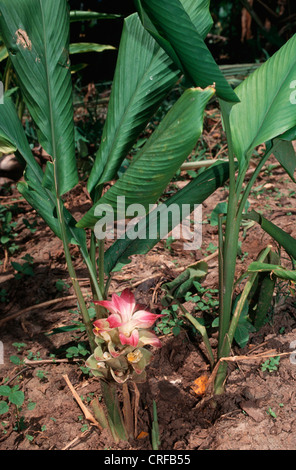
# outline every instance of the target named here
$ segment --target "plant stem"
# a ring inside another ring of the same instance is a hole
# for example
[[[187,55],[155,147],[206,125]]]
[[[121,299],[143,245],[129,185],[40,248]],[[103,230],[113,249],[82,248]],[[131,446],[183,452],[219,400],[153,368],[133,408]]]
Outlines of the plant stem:
[[[90,346],[93,352],[96,346],[92,329],[92,325],[86,304],[79,285],[74,267],[72,261],[68,243],[63,213],[62,204],[57,192],[57,212],[61,230],[61,237],[62,241],[68,270],[72,283],[78,302],[87,334]]]
[[[90,241],[90,258],[93,268],[94,272],[97,273],[96,268],[96,243],[95,236],[93,230],[91,230]],[[99,300],[97,294],[92,278],[91,281],[91,286],[94,300]]]
[[[257,272],[250,274],[249,279],[248,279],[241,295],[234,311],[230,325],[228,333],[228,339],[227,343],[231,346],[234,336],[239,320],[243,307],[247,299],[251,289],[258,274]],[[257,261],[260,262],[264,262],[270,251],[272,247],[269,245],[261,254]],[[230,352],[230,348],[227,352],[227,345],[225,348],[228,357]]]
[[[233,207],[233,200],[237,206],[238,198],[238,192],[234,197],[233,193],[229,193],[229,201],[226,226],[227,224],[225,239],[223,257],[223,293],[222,308],[220,313],[219,324],[218,360],[229,355],[235,331],[238,321],[240,312],[231,320],[231,314],[233,290],[235,275],[235,271],[238,241],[240,227],[243,211],[248,197],[254,183],[261,169],[266,162],[275,146],[270,146],[262,158],[246,187],[238,207]],[[219,367],[216,376],[214,390],[216,395],[224,392],[224,388],[227,372],[227,362],[223,361]],[[238,184],[236,191],[241,191],[241,185],[243,180],[243,176],[248,169],[246,164],[238,179],[241,184]]]
[[[232,299],[232,295],[235,272],[239,226],[239,222],[236,217],[237,203],[237,195],[235,189],[236,180],[235,175],[236,170],[234,156],[229,118],[231,107],[228,103],[221,102],[221,110],[228,144],[229,162],[229,189],[228,206],[226,222],[225,237],[223,248],[223,266],[220,270],[223,281],[223,289],[220,293],[220,303],[221,309],[219,317],[218,359],[221,357],[224,338],[228,330],[230,321]]]
[[[99,240],[99,257],[98,261],[99,267],[99,284],[101,292],[104,292],[105,285],[104,282],[104,238],[103,240]]]

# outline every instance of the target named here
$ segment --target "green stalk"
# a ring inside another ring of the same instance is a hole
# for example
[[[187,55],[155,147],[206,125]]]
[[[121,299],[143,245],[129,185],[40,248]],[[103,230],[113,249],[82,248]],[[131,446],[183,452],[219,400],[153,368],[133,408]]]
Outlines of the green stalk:
[[[95,235],[93,230],[91,230],[90,241],[90,258],[93,268],[96,274],[96,244]],[[91,287],[94,300],[99,300],[97,296],[97,293],[93,282],[91,278]]]
[[[234,336],[239,320],[242,311],[245,303],[248,297],[249,293],[258,274],[257,272],[249,276],[249,278],[238,302],[232,318],[228,332],[224,338],[222,352],[223,350],[223,355],[219,359],[225,358],[229,357]],[[223,393],[227,372],[227,361],[222,361],[218,369],[215,381],[215,394],[219,394]],[[268,246],[262,253],[258,260],[260,262],[264,260],[270,251],[272,247]]]
[[[92,285],[95,293],[96,298],[99,300],[103,300],[104,298],[103,294],[98,284],[97,277],[96,269],[92,262],[91,258],[87,252],[86,253],[80,248],[81,252],[89,273],[91,282]]]
[[[77,277],[72,261],[68,243],[63,213],[61,202],[60,198],[57,192],[57,211],[58,219],[60,224],[61,232],[61,236],[68,270],[72,283],[78,302],[87,334],[90,346],[93,352],[96,346],[90,318],[87,307],[78,282]]]
[[[223,289],[220,293],[220,303],[221,309],[219,319],[218,359],[221,357],[224,338],[228,330],[230,321],[232,300],[233,283],[234,283],[239,227],[239,222],[236,217],[237,203],[237,195],[235,189],[236,180],[235,175],[236,170],[234,156],[229,119],[229,114],[232,106],[227,103],[221,101],[221,110],[227,138],[229,155],[229,189],[228,206],[226,222],[225,238],[223,246],[223,271],[220,269],[223,281]]]
[[[99,284],[101,292],[104,292],[105,285],[104,282],[104,240],[99,240],[99,256],[98,260],[99,268]]]
[[[243,307],[247,299],[253,285],[258,274],[257,272],[250,274],[243,291],[233,314],[228,333],[228,338],[227,345],[225,342],[225,349],[226,355],[225,357],[229,356],[231,346]],[[257,261],[263,263],[266,258],[271,250],[272,246],[270,244],[261,254]]]
[[[233,194],[229,194],[230,201],[229,203],[226,223],[229,228],[226,232],[223,257],[223,289],[222,314],[219,319],[218,360],[229,355],[235,331],[239,317],[231,320],[231,314],[233,290],[235,275],[235,270],[239,232],[243,211],[253,185],[259,173],[274,149],[274,145],[267,151],[256,168],[245,189],[238,207],[233,212],[233,203],[229,204],[234,200],[237,205],[238,197],[238,192],[234,198]],[[227,362],[225,361],[219,366],[215,381],[215,394],[220,394],[224,392],[224,388],[227,372]],[[242,171],[238,179],[237,191],[240,191],[244,177],[248,167],[246,166]]]

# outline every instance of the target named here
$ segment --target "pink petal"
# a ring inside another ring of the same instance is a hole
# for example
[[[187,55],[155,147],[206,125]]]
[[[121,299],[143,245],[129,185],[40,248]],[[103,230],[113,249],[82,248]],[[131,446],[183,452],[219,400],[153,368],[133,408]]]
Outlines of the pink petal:
[[[161,341],[158,338],[153,332],[149,331],[141,330],[140,333],[139,338],[139,342],[145,345],[147,344],[156,347],[161,347],[162,345]]]
[[[94,301],[94,304],[103,306],[105,308],[114,314],[119,312],[118,311],[113,301]]]
[[[128,290],[130,289],[125,289],[122,293],[120,297],[115,294],[112,295],[112,301],[118,312],[120,312],[122,319],[122,323],[125,323],[130,320],[135,309],[136,305],[135,298],[133,294]]]
[[[107,319],[108,322],[110,326],[110,328],[116,328],[121,326],[122,324],[122,319],[120,314],[114,313],[116,314],[111,314]]]
[[[150,328],[155,322],[159,317],[166,316],[162,314],[154,314],[150,312],[144,310],[140,310],[136,312],[135,312],[133,316],[133,320],[138,322],[139,327],[142,328]]]
[[[139,334],[138,330],[134,330],[130,336],[128,337],[125,335],[121,333],[119,335],[120,341],[122,345],[123,345],[127,344],[132,346],[135,347],[138,345],[139,338]]]

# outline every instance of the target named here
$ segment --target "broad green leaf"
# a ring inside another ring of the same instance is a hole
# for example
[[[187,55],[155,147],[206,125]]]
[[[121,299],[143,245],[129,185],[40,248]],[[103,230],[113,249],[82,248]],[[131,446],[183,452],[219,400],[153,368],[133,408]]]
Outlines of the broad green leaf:
[[[285,141],[291,141],[296,140],[296,126],[293,127],[279,136],[279,138]]]
[[[28,1],[24,0],[3,0],[0,4],[0,27],[3,40],[9,52],[12,64],[16,73],[24,99],[38,130],[38,136],[40,144],[51,157],[56,168],[57,190],[60,195],[72,189],[78,181],[75,153],[71,76],[68,51],[69,47],[69,12],[66,0],[32,0]]]
[[[242,166],[245,164],[255,147],[284,133],[296,125],[296,106],[293,99],[293,84],[296,74],[296,34],[269,59],[241,83],[235,90],[236,93],[240,100],[240,103],[234,105],[230,114],[230,121],[234,151],[237,158]]]
[[[210,0],[180,0],[180,2],[200,35],[204,40],[210,31],[213,24],[213,20],[210,11]]]
[[[88,189],[90,193],[97,184],[112,180],[116,175],[122,161],[134,143],[136,139],[169,91],[179,78],[179,71],[172,65],[171,61],[144,29],[136,14],[125,19],[119,50],[106,121],[104,127],[101,142],[88,182]]]
[[[290,235],[279,227],[274,224],[270,221],[265,218],[260,214],[253,210],[244,216],[244,218],[253,220],[260,224],[263,230],[267,233],[283,247],[289,255],[296,259],[296,240]]]
[[[180,210],[180,220],[184,220],[186,206],[188,203],[190,214],[194,209],[196,204],[200,204],[205,200],[219,187],[223,185],[229,176],[229,169],[227,163],[219,163],[206,170],[195,178],[183,188],[159,206],[138,223],[134,230],[138,231],[138,236],[135,240],[129,235],[129,231],[111,245],[107,250],[105,254],[105,271],[108,275],[112,271],[120,270],[125,265],[130,263],[130,256],[137,254],[146,254],[159,242],[161,238],[159,229],[161,217],[169,210],[171,205],[177,205]],[[167,234],[175,227],[174,220],[168,217],[168,225]],[[149,237],[149,231],[157,234],[155,238]]]
[[[84,42],[86,43],[71,43],[69,49],[70,54],[75,54],[93,52],[102,52],[106,50],[115,50],[116,48],[110,45],[99,44],[95,43],[90,43]]]
[[[103,196],[78,223],[78,227],[93,227],[98,218],[94,215],[97,205],[111,204],[116,214],[117,208],[117,198],[124,195],[126,205],[140,202],[145,209],[149,210],[149,205],[156,202],[173,176],[195,146],[202,132],[205,106],[213,95],[215,91],[211,86],[204,90],[197,88],[187,89],[171,109],[146,143],[136,156],[124,174]]]
[[[163,50],[143,27],[136,13],[125,19],[123,29],[109,104],[107,116],[99,149],[96,156],[95,162],[88,181],[88,189],[90,193],[96,185],[115,178],[123,160],[144,128],[165,97],[180,77],[181,73]],[[208,0],[182,0],[192,20],[196,22],[196,26],[201,36],[205,37],[212,24]]]
[[[157,0],[141,0],[141,5],[143,9],[156,29],[157,33],[151,29],[148,30],[175,62],[177,66],[181,66],[183,70],[196,86],[206,87],[215,84],[218,97],[231,102],[235,102],[239,101],[235,93],[226,80],[207,47],[200,33],[180,0],[164,0],[160,2]]]

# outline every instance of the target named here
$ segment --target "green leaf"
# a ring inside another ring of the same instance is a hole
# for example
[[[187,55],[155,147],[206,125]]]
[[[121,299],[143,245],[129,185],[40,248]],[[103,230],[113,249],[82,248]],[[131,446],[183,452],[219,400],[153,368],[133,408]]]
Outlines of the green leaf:
[[[87,185],[89,192],[97,185],[115,178],[122,162],[140,134],[165,97],[180,77],[181,73],[163,50],[143,27],[136,13],[125,19],[122,34],[107,115],[100,146]],[[202,37],[206,36],[212,24],[208,0],[182,0],[187,11]],[[138,57],[135,63],[134,57]]]
[[[112,180],[116,175],[121,163],[143,129],[162,101],[178,79],[179,71],[173,66],[171,61],[144,29],[136,14],[125,19],[121,38],[116,67],[108,109],[108,113],[104,127],[100,146],[87,185],[90,193],[97,184]]]
[[[279,265],[275,265],[266,263],[252,262],[248,268],[248,272],[269,272],[277,277],[281,279],[288,280],[294,282],[296,282],[296,270],[292,271],[287,269],[286,268]]]
[[[273,154],[285,170],[292,180],[294,182],[296,182],[294,177],[294,173],[296,168],[296,156],[294,148],[292,142],[278,139],[275,139],[275,144]]]
[[[24,99],[38,130],[38,138],[41,145],[52,158],[56,168],[57,192],[61,195],[73,188],[79,180],[76,166],[75,153],[72,90],[69,56],[69,12],[66,0],[32,0],[28,2],[24,0],[16,0],[12,2],[8,0],[3,0],[0,5],[0,27],[4,42],[9,52],[11,61],[17,76]]]
[[[106,50],[113,50],[117,49],[114,46],[101,44],[94,43],[90,43],[84,42],[86,43],[71,43],[69,49],[70,54],[75,54],[93,52],[102,52]]]
[[[10,394],[9,395],[9,401],[19,407],[23,404],[25,397],[23,392],[19,390],[13,389],[12,389]]]
[[[213,210],[210,217],[210,222],[211,226],[218,226],[219,214],[227,214],[227,209],[228,203],[226,202],[221,202],[220,204],[219,202]]]
[[[170,293],[176,299],[185,297],[186,293],[188,293],[196,281],[202,281],[206,277],[208,270],[208,266],[206,262],[200,261],[195,264],[190,266],[183,271],[179,276],[169,283],[165,283],[162,287]]]
[[[117,204],[117,197],[125,196],[125,202],[127,206],[140,201],[145,210],[149,210],[149,205],[156,202],[178,169],[191,152],[202,132],[204,111],[206,104],[214,93],[213,87],[208,87],[205,91],[198,88],[187,89],[171,109],[146,143],[138,153],[124,174],[103,196],[78,223],[77,227],[93,227],[98,218],[95,214],[96,206],[111,205],[116,215],[118,209]]]
[[[11,388],[9,386],[5,385],[1,385],[0,388],[0,396],[4,396],[8,397],[11,391]]]
[[[233,106],[230,115],[230,121],[234,152],[241,165],[248,161],[248,159],[255,147],[267,141],[271,140],[287,131],[296,125],[296,107],[291,98],[292,89],[290,87],[295,79],[296,71],[296,34],[269,59],[241,83],[235,90],[235,91],[241,102]]]
[[[227,101],[234,102],[239,101],[235,93],[226,80],[207,47],[200,33],[192,19],[184,7],[188,2],[184,2],[184,6],[180,0],[164,0],[160,2],[157,0],[141,0],[141,6],[158,32],[156,32],[150,28],[149,31],[176,64],[176,66],[180,67],[196,86],[205,87],[215,84],[217,92],[217,96]],[[198,17],[194,19],[197,21]]]
[[[137,254],[147,254],[151,248],[161,240],[159,227],[161,216],[174,204],[178,206],[180,210],[180,219],[183,220],[184,216],[183,210],[185,204],[190,204],[190,213],[194,210],[196,204],[200,204],[205,200],[219,187],[223,185],[229,176],[229,168],[227,163],[218,163],[207,169],[203,173],[199,175],[178,192],[164,202],[137,224],[135,228],[138,232],[138,238],[134,239],[130,238],[128,230],[124,236],[115,241],[105,253],[105,271],[108,275],[112,271],[120,270],[124,265],[130,262],[130,256]],[[168,233],[175,227],[172,218],[168,218]],[[150,239],[149,234],[150,230],[158,235]]]
[[[245,219],[250,219],[256,221],[261,226],[263,230],[267,233],[283,247],[290,256],[296,259],[296,240],[290,235],[282,229],[271,222],[264,217],[260,214],[253,210],[244,216]]]
[[[246,300],[241,311],[237,326],[235,330],[234,338],[237,343],[241,348],[245,347],[249,340],[249,333],[255,330],[248,317],[248,311],[249,307],[247,299]],[[236,297],[233,307],[233,313],[235,310],[238,302],[241,296],[241,293],[240,295]]]
[[[0,415],[3,414],[7,413],[9,410],[9,406],[6,402],[2,400],[1,402],[0,400]]]

